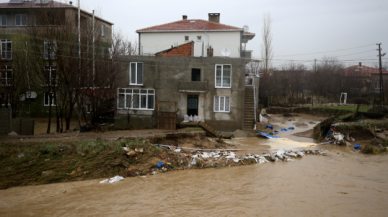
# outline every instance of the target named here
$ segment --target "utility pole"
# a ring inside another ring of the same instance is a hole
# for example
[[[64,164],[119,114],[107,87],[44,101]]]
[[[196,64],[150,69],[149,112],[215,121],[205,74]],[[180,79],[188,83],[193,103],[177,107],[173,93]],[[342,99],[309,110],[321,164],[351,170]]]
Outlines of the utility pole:
[[[380,78],[380,102],[381,106],[384,106],[384,99],[383,82],[382,65],[382,62],[381,57],[385,55],[386,54],[385,52],[382,56],[381,51],[382,50],[381,47],[382,43],[378,43],[375,45],[378,45],[379,49],[378,47],[379,55],[379,62]]]
[[[93,43],[92,41],[93,45],[93,90],[95,87],[95,14],[93,9],[93,29],[92,33],[93,37]]]
[[[81,63],[81,36],[80,21],[80,0],[78,0],[78,35],[79,51],[79,70],[81,67],[80,68]]]
[[[316,58],[314,61],[314,71],[316,74]]]

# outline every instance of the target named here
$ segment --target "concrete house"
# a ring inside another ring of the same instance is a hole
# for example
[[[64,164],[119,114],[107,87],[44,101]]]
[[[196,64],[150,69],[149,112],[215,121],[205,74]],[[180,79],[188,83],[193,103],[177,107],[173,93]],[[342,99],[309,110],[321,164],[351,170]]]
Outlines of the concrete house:
[[[59,20],[72,19],[68,22],[73,22],[77,27],[78,19],[78,8],[69,1],[69,4],[50,0],[11,0],[6,3],[0,3],[0,25],[1,57],[0,82],[1,87],[12,86],[13,62],[13,49],[25,49],[26,40],[23,38],[26,34],[26,28],[30,25],[47,25],[47,23],[43,23],[37,18],[41,13],[46,12],[50,9],[50,16],[55,17],[53,20]],[[57,93],[45,93],[33,90],[25,95],[31,104],[31,110],[29,116],[34,117],[38,117],[47,116],[47,112],[50,102],[49,98]],[[95,19],[98,34],[101,39],[101,51],[107,53],[111,44],[113,23],[96,16]],[[81,9],[81,31],[87,27],[92,26],[92,20],[93,14]],[[55,60],[52,66],[47,65],[43,66],[47,72],[50,82],[56,82],[57,72]],[[3,87],[0,96],[1,105],[5,106],[11,100]],[[43,46],[46,53],[49,39],[44,39],[44,42],[35,46]],[[26,115],[29,107],[26,101],[25,110],[21,111],[21,116]],[[53,101],[52,106],[57,105]]]
[[[115,127],[120,129],[128,126],[140,128],[150,128],[157,127],[158,123],[163,120],[160,111],[174,112],[176,117],[175,125],[182,123],[185,115],[200,116],[209,125],[219,131],[230,132],[239,129],[251,129],[255,119],[255,102],[258,95],[258,76],[248,87],[245,82],[246,64],[252,60],[248,58],[242,58],[239,48],[245,39],[243,29],[218,23],[220,15],[209,14],[209,18],[218,17],[217,22],[198,20],[188,20],[184,15],[183,20],[163,25],[138,30],[141,50],[139,56],[123,56],[119,58],[119,75],[116,83],[117,87],[117,97],[115,109]],[[221,50],[226,48],[230,49],[230,57],[221,55]],[[250,33],[252,39],[254,34]]]
[[[136,31],[139,37],[139,55],[154,55],[158,52],[190,41],[194,41],[194,57],[211,57],[222,56],[221,50],[228,49],[230,53],[229,57],[237,58],[242,57],[251,58],[252,52],[245,50],[245,44],[254,38],[256,34],[244,30],[244,28],[236,27],[223,24],[220,23],[220,13],[208,13],[208,20],[196,19],[190,19],[185,15],[183,15],[183,19],[173,22],[141,29]]]

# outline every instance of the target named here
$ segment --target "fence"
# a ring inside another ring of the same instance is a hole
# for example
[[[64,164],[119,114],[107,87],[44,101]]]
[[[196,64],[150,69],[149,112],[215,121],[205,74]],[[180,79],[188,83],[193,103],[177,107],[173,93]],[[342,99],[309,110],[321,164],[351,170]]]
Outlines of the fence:
[[[2,134],[7,133],[7,134],[11,132],[12,130],[12,110],[7,108],[0,108],[0,133]]]
[[[16,132],[19,135],[34,135],[34,120],[25,120],[17,118],[13,119],[12,120],[12,131]]]

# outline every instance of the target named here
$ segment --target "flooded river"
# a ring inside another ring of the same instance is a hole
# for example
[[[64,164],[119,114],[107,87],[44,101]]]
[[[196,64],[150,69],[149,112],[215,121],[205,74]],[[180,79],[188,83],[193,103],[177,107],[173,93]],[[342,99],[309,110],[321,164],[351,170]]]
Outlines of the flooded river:
[[[330,145],[323,145],[314,148],[327,150],[327,156],[308,155],[301,159],[297,159],[293,162],[281,162],[235,167],[225,167],[221,169],[211,169],[175,171],[153,176],[127,178],[121,182],[110,184],[98,184],[102,179],[68,183],[64,183],[36,186],[18,187],[0,191],[0,216],[159,216],[342,216],[388,216],[388,174],[387,165],[388,155],[369,156],[358,153],[349,148]],[[262,147],[275,146],[272,142],[266,141],[255,147]],[[256,145],[248,142],[240,142],[249,147]],[[314,143],[311,139],[303,142],[310,144]]]

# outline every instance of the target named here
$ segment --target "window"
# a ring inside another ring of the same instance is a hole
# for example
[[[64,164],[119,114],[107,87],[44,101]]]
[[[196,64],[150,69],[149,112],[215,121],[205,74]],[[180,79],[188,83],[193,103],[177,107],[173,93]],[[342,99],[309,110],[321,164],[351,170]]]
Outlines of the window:
[[[4,59],[8,59],[8,60],[12,59],[12,40],[8,39],[2,39],[1,42],[1,58]]]
[[[18,26],[25,26],[27,25],[26,21],[27,23],[26,19],[27,21],[27,16],[24,14],[16,14],[15,17],[15,25]]]
[[[7,15],[0,15],[0,20],[1,18],[0,22],[0,26],[7,26]]]
[[[56,55],[57,45],[55,40],[45,39],[44,42],[44,58],[47,59],[56,59]]]
[[[375,84],[375,89],[380,89],[380,82],[376,81]]]
[[[103,23],[101,26],[101,35],[104,36],[105,36],[105,26]]]
[[[56,93],[44,93],[44,106],[49,106],[51,103],[51,106],[56,106],[57,104]]]
[[[143,83],[143,63],[133,62],[131,62],[130,65],[130,85],[142,85]]]
[[[11,86],[12,84],[12,67],[10,66],[2,66],[0,72],[0,86]]]
[[[124,88],[120,88],[122,89],[118,89],[118,108],[121,109],[126,109],[145,110],[154,110],[155,94],[155,90],[151,89],[138,89]]]
[[[49,86],[56,86],[57,84],[57,71],[56,66],[45,66],[44,69],[44,85]]]
[[[215,87],[218,88],[230,88],[231,86],[231,76],[232,66],[230,65],[216,65],[216,69],[215,78],[216,83]]]
[[[0,92],[0,105],[8,107],[6,106],[10,105],[11,100],[10,93],[8,93]]]
[[[197,40],[200,41],[201,41],[202,37],[203,36],[197,36]]]
[[[185,41],[189,41],[189,36],[185,36],[184,39],[185,37]]]
[[[202,80],[200,78],[200,69],[194,68],[192,68],[192,77],[191,81],[198,81]]]
[[[214,112],[230,112],[230,97],[226,96],[215,96],[214,101]]]

